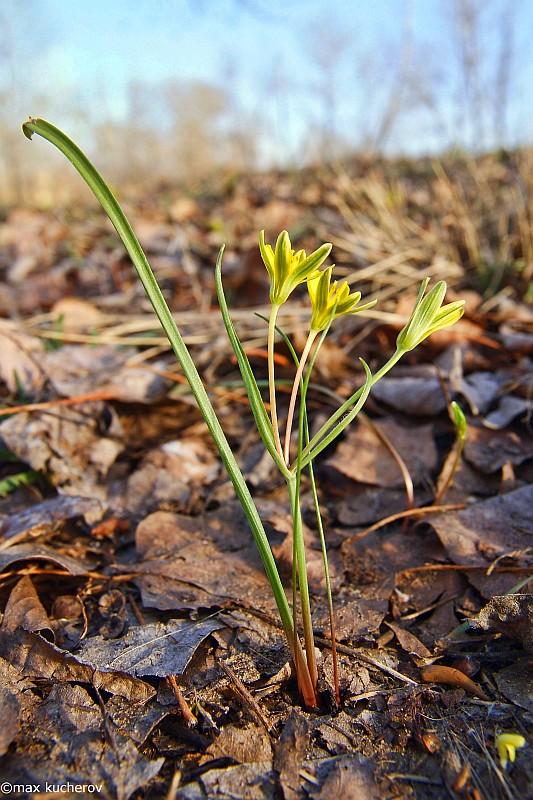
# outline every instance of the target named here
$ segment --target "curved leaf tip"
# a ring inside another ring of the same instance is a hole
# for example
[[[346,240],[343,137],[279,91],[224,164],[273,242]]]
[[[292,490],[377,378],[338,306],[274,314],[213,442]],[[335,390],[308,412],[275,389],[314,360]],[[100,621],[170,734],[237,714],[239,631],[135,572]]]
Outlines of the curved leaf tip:
[[[33,133],[34,132],[30,126],[33,121],[34,121],[30,116],[27,121],[22,124],[22,130],[25,136],[30,140],[32,139]]]

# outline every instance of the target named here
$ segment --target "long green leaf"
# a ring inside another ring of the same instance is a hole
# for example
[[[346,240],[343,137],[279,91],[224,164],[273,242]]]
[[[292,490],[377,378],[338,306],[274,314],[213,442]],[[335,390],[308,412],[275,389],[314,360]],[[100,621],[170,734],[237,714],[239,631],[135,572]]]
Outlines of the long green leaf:
[[[56,127],[41,119],[31,119],[22,125],[24,134],[31,139],[33,133],[37,133],[58,148],[70,161],[93,192],[105,211],[120,237],[132,261],[157,316],[181,366],[233,484],[249,524],[275,598],[287,639],[292,646],[294,639],[294,625],[290,609],[270,546],[260,518],[245,481],[194,363],[161,292],[147,259],[125,215],[113,194],[99,173],[78,146]]]

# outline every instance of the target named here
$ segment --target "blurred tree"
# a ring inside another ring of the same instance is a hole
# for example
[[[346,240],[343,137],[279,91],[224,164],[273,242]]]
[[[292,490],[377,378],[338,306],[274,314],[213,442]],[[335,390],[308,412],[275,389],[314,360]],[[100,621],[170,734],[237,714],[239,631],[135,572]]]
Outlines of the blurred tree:
[[[306,39],[309,59],[317,66],[318,79],[311,83],[311,91],[321,108],[320,119],[316,129],[319,137],[315,149],[322,160],[328,161],[338,155],[342,136],[340,127],[339,108],[342,95],[349,88],[341,77],[347,54],[352,55],[358,44],[353,34],[341,25],[340,21],[335,22],[331,16],[325,15],[308,23]]]
[[[175,177],[182,179],[202,177],[211,172],[220,165],[223,147],[222,119],[229,106],[229,99],[224,90],[203,82],[168,81],[164,89],[165,106],[170,117],[170,137],[169,141],[170,167]]]
[[[29,73],[28,69],[31,53],[27,37],[21,35],[22,30],[29,31],[36,47],[49,43],[53,34],[45,25],[40,29],[36,24],[39,9],[37,0],[3,0],[0,4],[0,169],[3,174],[3,200],[8,199],[12,202],[21,202],[24,196],[25,176],[24,166],[28,163],[28,154],[20,133],[19,124],[32,110],[25,107],[30,93],[28,89]],[[42,97],[42,108],[46,100]]]
[[[519,3],[499,0],[446,0],[445,8],[451,17],[453,38],[458,65],[457,76],[458,82],[456,94],[456,130],[462,132],[458,138],[468,147],[479,150],[504,144],[506,139],[509,107],[513,89],[514,71],[514,34]]]

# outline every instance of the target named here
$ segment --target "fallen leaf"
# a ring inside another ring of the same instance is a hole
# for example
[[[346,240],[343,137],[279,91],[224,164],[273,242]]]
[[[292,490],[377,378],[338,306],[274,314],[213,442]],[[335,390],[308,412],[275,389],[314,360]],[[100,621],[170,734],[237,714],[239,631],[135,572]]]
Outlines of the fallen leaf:
[[[496,373],[495,372],[475,372],[461,379],[460,382],[453,383],[453,388],[466,399],[474,416],[487,413],[491,405],[499,395],[505,383],[502,373]]]
[[[263,727],[247,722],[244,726],[229,725],[225,726],[216,739],[209,747],[207,753],[213,758],[229,758],[238,763],[268,762],[272,757],[272,747],[270,738]]]
[[[506,394],[498,403],[496,408],[485,416],[483,423],[485,427],[495,430],[501,430],[505,428],[510,424],[518,417],[524,420],[528,419],[530,404],[528,399]]]
[[[21,390],[26,394],[30,395],[41,390],[46,382],[46,375],[42,367],[43,347],[41,342],[36,338],[16,330],[12,323],[0,319],[0,352],[2,356],[0,360],[0,379],[3,380],[10,394],[17,395]]]
[[[377,766],[374,761],[359,754],[349,756],[343,756],[337,759],[332,759],[321,766],[321,772],[328,771],[320,789],[309,793],[310,800],[329,800],[336,798],[343,800],[381,800],[383,796],[374,778]]]
[[[86,560],[81,562],[73,558],[44,545],[31,543],[12,546],[0,553],[0,571],[20,561],[43,561],[52,563],[58,565],[66,571],[73,575],[86,575],[88,570],[92,568],[92,563]]]
[[[144,745],[148,738],[163,719],[176,713],[175,700],[172,705],[162,705],[151,698],[149,702],[143,703],[133,703],[121,695],[115,694],[106,701],[105,710],[107,717],[111,719],[115,725],[137,745]]]
[[[516,466],[528,460],[533,458],[533,434],[521,432],[489,430],[471,426],[469,428],[464,450],[464,458],[471,464],[485,473],[490,474],[501,468],[508,462]]]
[[[191,496],[192,487],[201,487],[212,482],[220,472],[220,463],[204,439],[184,439],[167,442],[159,448],[150,451],[142,460],[139,466],[128,479],[126,501],[128,508],[138,511],[154,509],[166,503],[179,504],[180,508],[187,506]]]
[[[135,531],[138,561],[128,565],[128,571],[134,571],[141,574],[135,581],[141,590],[144,605],[164,610],[209,607],[226,604],[230,600],[252,604],[256,608],[273,612],[274,606],[268,582],[264,574],[261,561],[240,507],[233,502],[210,513],[195,517],[160,511],[153,513],[140,522]]]
[[[346,437],[339,445],[334,455],[327,460],[328,465],[355,481],[390,488],[402,487],[404,483],[398,464],[388,450],[369,427],[361,424],[350,430]],[[431,425],[419,425],[415,428],[409,428],[390,420],[378,420],[373,423],[396,449],[404,461],[415,486],[425,482],[435,473],[437,466],[437,454]]]
[[[255,762],[251,764],[242,764],[220,768],[212,769],[203,774],[199,785],[195,783],[180,786],[179,793],[180,800],[203,800],[203,798],[223,798],[229,800],[276,800],[275,786],[272,777],[272,769],[271,760],[264,762]]]
[[[20,730],[21,718],[31,718],[34,709],[40,702],[38,695],[33,691],[34,687],[29,678],[23,675],[22,671],[0,656],[0,707],[2,711],[2,725],[0,729],[0,756],[5,754]]]
[[[304,759],[310,747],[310,727],[308,722],[301,712],[293,710],[290,715],[275,746],[273,765],[274,770],[278,773],[281,791],[285,800],[296,800],[301,797],[301,787],[300,770]]]
[[[336,636],[339,641],[354,643],[361,639],[369,638],[376,635],[388,611],[388,601],[384,598],[361,597],[347,602],[338,602],[334,603],[334,619]],[[314,612],[313,617],[313,626],[318,631],[322,631],[329,636],[329,611],[325,608],[320,612]]]
[[[507,554],[523,552],[523,557],[515,557],[514,561],[521,566],[527,566],[530,560],[528,556],[533,530],[533,521],[531,515],[533,504],[533,486],[528,485],[506,494],[497,496],[475,504],[463,510],[436,514],[431,516],[431,524],[454,563],[474,567],[479,567],[485,570],[498,558]],[[494,573],[490,575],[469,571],[467,577],[486,597],[506,593],[517,581],[516,574]]]
[[[32,582],[28,576],[24,576],[16,583],[9,596],[0,628],[0,633],[13,632],[18,626],[29,632],[46,632],[53,636],[53,630],[47,614],[39,599]]]
[[[145,681],[117,670],[99,671],[91,665],[80,662],[74,655],[61,650],[37,634],[25,631],[18,627],[13,633],[0,631],[0,655],[26,675],[41,679],[46,679],[56,683],[75,682],[92,685],[111,694],[119,694],[134,703],[144,703],[156,694],[155,689]]]
[[[19,413],[2,422],[0,432],[11,452],[35,470],[46,472],[53,484],[65,494],[104,498],[108,492],[103,481],[110,467],[124,448],[122,441],[122,429],[116,413],[99,402],[84,405],[82,410],[63,406],[55,412]],[[100,433],[101,422],[105,422],[107,436]]]
[[[472,627],[491,632],[499,633],[509,637],[521,640],[524,649],[529,652],[533,652],[533,594],[512,594],[510,595],[492,597],[488,604],[483,607],[472,622]]]
[[[431,653],[413,633],[397,625],[387,621],[387,626],[394,632],[400,644],[405,651],[411,655],[414,655],[421,659],[431,658]]]
[[[68,332],[80,332],[100,328],[105,318],[105,314],[93,303],[78,297],[63,297],[54,304],[51,310],[51,314],[56,320],[56,324],[60,327],[61,331]]]
[[[167,365],[163,362],[152,362],[150,368],[143,365],[128,365],[128,359],[135,355],[135,351],[129,350],[125,352],[116,347],[105,345],[95,346],[65,345],[60,349],[45,353],[42,360],[42,365],[52,386],[58,394],[64,397],[73,397],[99,391],[110,397],[125,403],[152,403],[164,396],[173,382],[158,372],[158,368],[164,370]]]
[[[383,378],[372,387],[372,397],[398,411],[416,417],[431,417],[436,416],[446,409],[447,402],[439,378],[435,375],[430,376]]]
[[[336,503],[333,510],[340,525],[351,527],[357,527],[370,525],[398,512],[406,508],[407,501],[405,487],[396,489],[378,486],[374,487],[367,484],[354,484],[345,488],[346,490]],[[415,508],[430,502],[433,496],[432,492],[423,487],[416,490],[414,500]]]
[[[47,526],[47,530],[57,522],[61,522],[67,519],[83,518],[88,524],[100,520],[105,510],[102,505],[96,498],[73,496],[60,496],[49,499],[6,517],[0,516],[0,534],[4,545],[8,540],[20,541],[21,536],[28,533],[29,538],[32,538],[32,530]]]
[[[0,756],[3,756],[7,751],[11,743],[15,738],[19,730],[19,723],[20,705],[15,693],[0,685],[0,706],[2,714],[2,724],[0,727]]]
[[[533,672],[531,658],[519,658],[513,659],[513,663],[507,667],[494,673],[494,679],[499,691],[503,694],[505,698],[530,712],[533,712]]]
[[[489,699],[482,689],[463,673],[454,668],[440,665],[430,665],[422,668],[420,671],[421,676],[424,681],[432,683],[442,683],[456,687],[485,701]]]
[[[67,783],[78,784],[89,784],[102,786],[98,795],[110,800],[127,800],[139,788],[146,785],[160,770],[164,762],[163,758],[152,760],[141,754],[134,744],[108,718],[107,723],[107,736],[104,736],[102,709],[90,696],[86,689],[78,685],[60,684],[52,688],[46,699],[36,710],[32,722],[35,743],[45,747],[49,757],[40,761],[31,757],[10,759],[9,768],[2,775],[3,779],[21,783],[20,774],[31,775],[34,783],[59,785]]]
[[[100,671],[124,672],[136,677],[152,676],[157,677],[165,677],[171,674],[181,675],[200,644],[214,631],[223,627],[215,618],[201,621],[191,622],[180,620],[171,620],[165,623],[146,624],[129,628],[128,632],[119,639],[106,639],[102,636],[87,637],[81,643],[76,652],[77,661]]]

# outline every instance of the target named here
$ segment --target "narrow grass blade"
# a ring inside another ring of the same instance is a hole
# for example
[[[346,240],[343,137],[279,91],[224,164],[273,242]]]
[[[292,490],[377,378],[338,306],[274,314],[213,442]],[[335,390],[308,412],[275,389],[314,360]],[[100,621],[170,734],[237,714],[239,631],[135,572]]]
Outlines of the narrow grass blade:
[[[31,119],[23,125],[23,132],[29,139],[35,132],[54,145],[68,158],[92,191],[106,212],[120,237],[132,261],[160,322],[182,368],[229,475],[249,524],[275,598],[287,639],[292,647],[294,642],[294,625],[290,609],[270,546],[260,518],[248,488],[194,363],[172,316],[145,255],[124,213],[108,186],[84,153],[62,131],[42,119]],[[296,661],[300,660],[298,653],[292,653]]]

